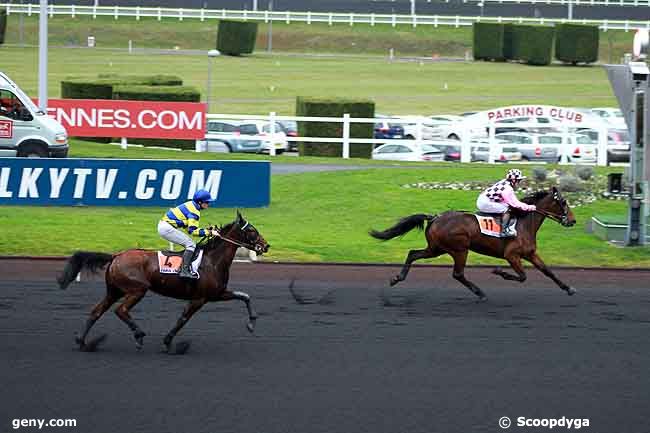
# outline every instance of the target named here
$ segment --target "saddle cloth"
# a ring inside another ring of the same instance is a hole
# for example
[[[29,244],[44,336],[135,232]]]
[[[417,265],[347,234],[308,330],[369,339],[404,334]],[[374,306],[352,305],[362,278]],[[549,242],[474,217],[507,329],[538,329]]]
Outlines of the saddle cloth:
[[[482,234],[489,236],[500,238],[507,237],[502,235],[501,224],[501,214],[494,214],[479,213],[475,214]],[[516,237],[516,229],[513,227],[516,227],[517,219],[516,217],[511,217],[509,223],[512,228],[512,232]]]
[[[178,274],[182,263],[182,252],[158,251],[158,260],[160,273],[165,274]],[[199,250],[198,254],[195,257],[191,265],[192,270],[198,274],[198,269],[200,265],[203,253],[203,250]]]

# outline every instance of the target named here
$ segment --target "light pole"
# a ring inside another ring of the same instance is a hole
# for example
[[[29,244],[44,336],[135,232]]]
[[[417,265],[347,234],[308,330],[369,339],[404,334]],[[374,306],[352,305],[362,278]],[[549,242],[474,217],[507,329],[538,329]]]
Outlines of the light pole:
[[[40,0],[39,31],[39,102],[39,106],[44,113],[47,113],[47,103],[48,91],[47,87],[48,83],[47,77],[48,71],[47,65],[48,59],[48,14],[48,0]]]
[[[267,49],[267,53],[271,53],[272,49],[272,28],[273,18],[271,15],[268,25]],[[273,12],[273,0],[269,0],[268,6],[268,10],[269,12]]]
[[[208,51],[208,68],[207,89],[207,93],[206,100],[208,113],[211,109],[211,91],[212,71],[212,67],[213,59],[219,56],[220,52],[215,49]]]

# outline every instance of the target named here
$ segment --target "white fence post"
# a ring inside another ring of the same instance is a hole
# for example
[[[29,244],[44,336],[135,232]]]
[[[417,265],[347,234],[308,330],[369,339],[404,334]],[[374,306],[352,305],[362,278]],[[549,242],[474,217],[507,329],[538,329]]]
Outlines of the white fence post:
[[[608,140],[606,127],[602,126],[598,128],[598,135],[597,158],[597,164],[600,166],[606,166],[608,162],[607,151],[607,144]]]
[[[460,161],[463,163],[467,163],[471,162],[471,153],[470,140],[471,138],[468,133],[462,133],[460,139],[461,137],[461,156]]]
[[[122,137],[121,140],[121,148],[125,150],[128,148],[128,144],[127,139],[126,137]]]
[[[497,156],[497,150],[495,132],[496,134],[496,128],[494,123],[490,123],[488,127],[488,163],[493,164]]]
[[[348,112],[343,115],[343,129],[342,156],[345,160],[350,158],[350,116]]]
[[[562,128],[562,136],[560,148],[561,154],[559,165],[567,165],[569,162],[569,154],[568,131],[568,127],[565,123]]]
[[[418,117],[416,121],[416,144],[419,148],[422,144],[423,138],[423,124],[422,119]]]
[[[276,154],[275,143],[274,137],[275,139],[275,124],[276,112],[270,112],[269,119],[270,124],[269,135],[269,155],[271,156],[275,156]]]

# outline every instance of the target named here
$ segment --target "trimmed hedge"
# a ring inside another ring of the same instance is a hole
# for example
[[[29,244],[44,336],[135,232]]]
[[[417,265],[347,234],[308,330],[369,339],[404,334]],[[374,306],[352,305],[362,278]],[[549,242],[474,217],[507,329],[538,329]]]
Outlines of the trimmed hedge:
[[[238,21],[220,20],[218,27],[217,41],[216,48],[223,54],[234,56],[238,56],[242,54],[250,54],[254,51],[257,34],[258,24],[255,22],[242,22]]]
[[[504,27],[503,36],[504,40],[503,41],[503,55],[506,60],[514,60],[513,53],[513,24],[509,23],[503,25]]]
[[[107,84],[94,81],[73,80],[61,81],[61,97],[65,99],[113,99],[113,84]]]
[[[555,44],[555,58],[563,62],[572,64],[583,63],[592,63],[598,61],[599,41],[599,30],[597,26],[592,26],[572,24],[558,24]]]
[[[0,12],[0,44],[4,44],[6,30],[7,18],[6,9],[1,7]]]
[[[473,25],[473,56],[475,60],[503,60],[506,58],[504,48],[504,25],[496,23],[485,23],[475,22]]]
[[[113,99],[118,100],[131,100],[154,101],[183,102],[200,102],[200,93],[196,88],[188,86],[115,86],[113,89]]]
[[[553,39],[555,31],[554,27],[535,25],[515,25],[512,25],[512,55],[513,59],[523,61],[531,65],[549,65],[552,59]]]
[[[351,117],[364,118],[375,118],[375,102],[367,101],[297,97],[296,106],[296,116],[326,117],[342,117],[347,112]],[[300,136],[307,137],[315,137],[338,138],[342,137],[342,122],[298,122],[298,128]],[[342,157],[342,143],[299,142],[299,155],[304,156],[319,156]],[[374,129],[372,123],[351,123],[350,128],[350,138],[372,138]],[[350,157],[371,158],[373,143],[350,143]]]
[[[113,84],[114,85],[135,85],[158,86],[182,86],[183,82],[182,78],[172,75],[162,75],[144,76],[130,75],[108,74],[99,74],[99,81]]]

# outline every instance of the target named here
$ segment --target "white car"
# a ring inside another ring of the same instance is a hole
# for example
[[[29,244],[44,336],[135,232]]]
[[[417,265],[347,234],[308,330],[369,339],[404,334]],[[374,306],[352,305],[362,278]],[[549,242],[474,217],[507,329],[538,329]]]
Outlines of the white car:
[[[627,127],[624,116],[620,109],[616,108],[608,107],[604,107],[600,108],[591,108],[590,113],[599,117],[607,122],[610,127],[619,128],[623,129]]]
[[[597,163],[597,142],[594,142],[589,136],[582,134],[568,134],[566,137],[565,146],[568,146],[568,152],[567,156],[569,162],[578,163]],[[561,159],[562,153],[563,134],[545,134],[544,136],[547,144],[555,143],[558,147],[558,153]]]
[[[490,144],[486,139],[475,139],[470,141],[471,147],[471,162],[489,162]],[[501,146],[501,153],[495,156],[495,162],[501,162],[522,161],[522,154],[516,148],[506,141],[497,141]]]
[[[238,128],[241,138],[252,138],[263,141],[263,151],[269,151],[272,142],[275,147],[276,153],[280,154],[288,150],[289,147],[287,137],[282,126],[277,121],[275,124],[274,133],[271,137],[270,130],[270,122],[261,120],[257,121],[245,121],[239,124]]]
[[[434,125],[429,118],[422,116],[400,116],[391,120],[391,122],[400,124],[404,129],[404,138],[412,140],[418,138],[418,123],[421,123],[422,133],[421,139],[425,140],[430,140],[437,137],[436,132],[437,132]]]
[[[381,145],[373,150],[372,155],[372,159],[381,160],[408,161],[444,161],[444,153],[436,147],[429,144],[424,143],[417,145],[415,141],[405,139],[403,143],[395,144],[390,143]]]

